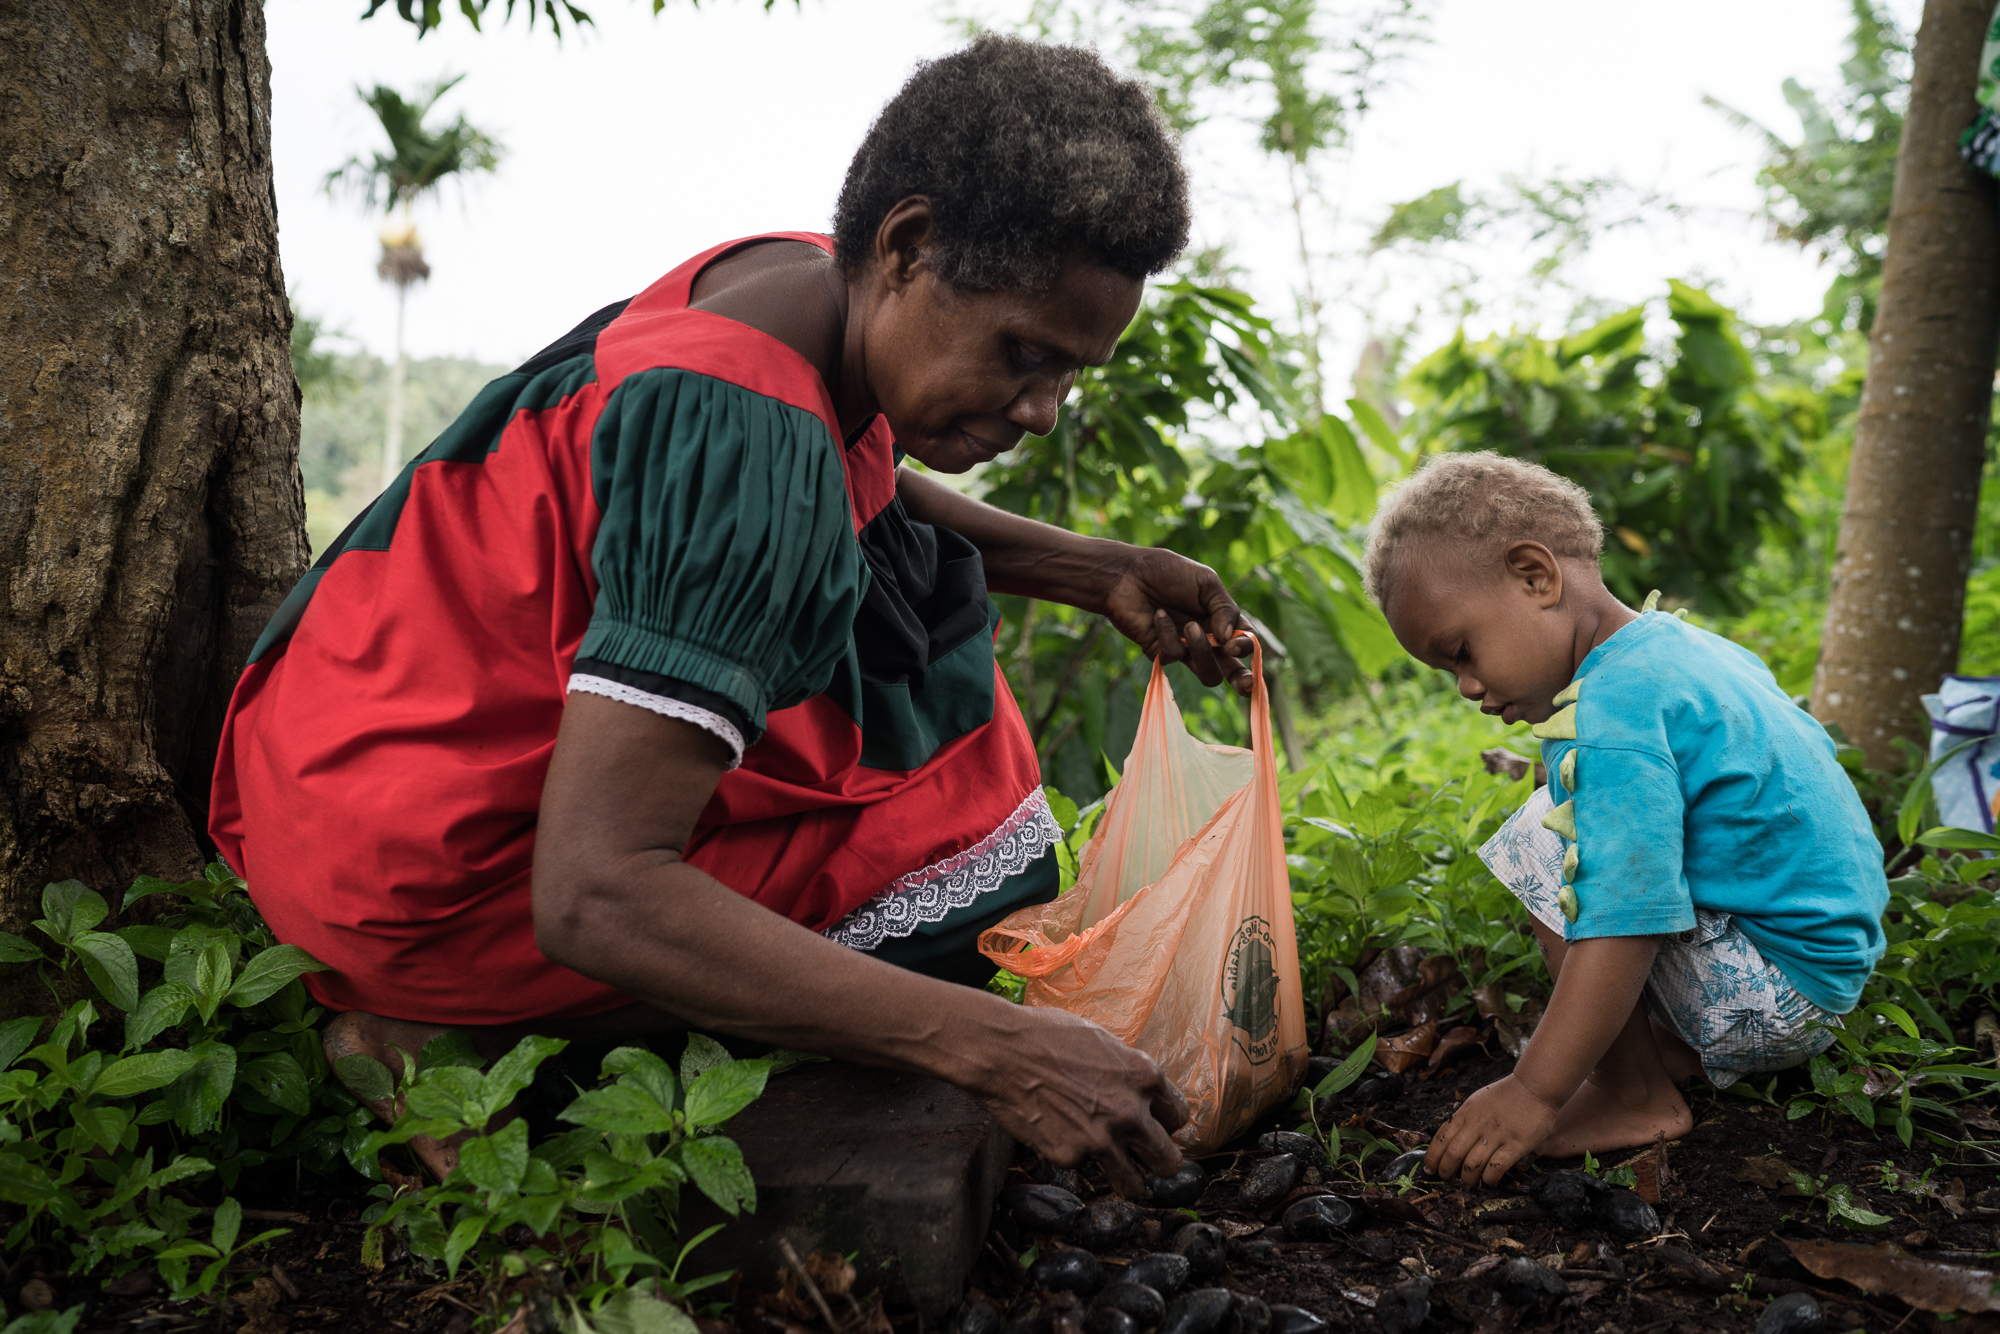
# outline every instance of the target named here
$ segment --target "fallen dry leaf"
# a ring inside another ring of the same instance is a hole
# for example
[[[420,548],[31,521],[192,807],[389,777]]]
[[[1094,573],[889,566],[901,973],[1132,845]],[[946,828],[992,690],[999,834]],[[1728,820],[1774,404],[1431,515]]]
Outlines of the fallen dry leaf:
[[[1781,1159],[1774,1156],[1744,1157],[1734,1177],[1737,1181],[1775,1190],[1792,1185],[1792,1177],[1795,1170]]]
[[[1481,1045],[1482,1035],[1480,1030],[1472,1027],[1460,1026],[1452,1029],[1440,1038],[1427,1063],[1430,1070],[1438,1070],[1448,1061],[1467,1050]]]
[[[1373,1061],[1392,1073],[1401,1073],[1419,1064],[1431,1053],[1438,1040],[1437,1026],[1433,1020],[1399,1036],[1383,1040],[1377,1046]]]
[[[1893,1295],[1913,1307],[1935,1313],[2000,1312],[2000,1300],[1992,1290],[1999,1275],[1992,1271],[1917,1259],[1892,1242],[1881,1242],[1872,1246],[1824,1241],[1795,1241],[1780,1238],[1800,1263],[1817,1277],[1847,1281],[1866,1293]]]
[[[1322,1050],[1328,1053],[1351,1050],[1376,1029],[1379,1021],[1379,1011],[1369,1014],[1362,1013],[1354,997],[1350,996],[1343,1000],[1337,1008],[1327,1014],[1322,1033]]]
[[[278,1284],[268,1277],[258,1277],[248,1290],[234,1294],[233,1301],[246,1318],[237,1334],[288,1334],[289,1323],[276,1309],[284,1295]]]
[[[1543,1013],[1543,1006],[1533,998],[1526,998],[1520,1010],[1514,1010],[1508,1005],[1503,984],[1497,982],[1473,989],[1471,993],[1480,1016],[1494,1021],[1496,1038],[1508,1053],[1518,1058],[1522,1055]]]
[[[855,1268],[842,1254],[835,1252],[815,1252],[806,1257],[804,1265],[807,1273],[823,1294],[829,1298],[844,1295],[850,1291],[857,1277]]]
[[[1456,960],[1447,955],[1432,955],[1422,959],[1418,965],[1416,979],[1386,1000],[1387,1010],[1412,1026],[1441,1020],[1449,1004],[1465,986]]]
[[[1988,1113],[1975,1109],[1960,1109],[1958,1113],[1961,1122],[1970,1127],[1992,1133],[2000,1133],[2000,1120]]]

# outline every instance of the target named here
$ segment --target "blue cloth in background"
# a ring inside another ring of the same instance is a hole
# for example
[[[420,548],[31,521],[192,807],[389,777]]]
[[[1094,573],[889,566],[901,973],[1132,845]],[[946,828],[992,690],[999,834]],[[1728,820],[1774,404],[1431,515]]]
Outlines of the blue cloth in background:
[[[1575,802],[1577,918],[1566,931],[1568,940],[1675,933],[1695,927],[1695,907],[1729,914],[1758,949],[1809,1001],[1833,1013],[1851,1012],[1885,944],[1880,922],[1888,897],[1880,843],[1823,727],[1791,701],[1759,658],[1731,642],[1658,612],[1646,612],[1594,649],[1580,665],[1575,739],[1542,742],[1552,799]],[[1563,756],[1574,749],[1573,789],[1562,777]]]
[[[1929,758],[1934,761],[1957,749],[1955,758],[1934,773],[1931,782],[1941,824],[1983,832],[1995,831],[1995,803],[2000,800],[2000,727],[2000,676],[1946,675],[1937,693],[1920,697],[1930,717],[1932,733]]]

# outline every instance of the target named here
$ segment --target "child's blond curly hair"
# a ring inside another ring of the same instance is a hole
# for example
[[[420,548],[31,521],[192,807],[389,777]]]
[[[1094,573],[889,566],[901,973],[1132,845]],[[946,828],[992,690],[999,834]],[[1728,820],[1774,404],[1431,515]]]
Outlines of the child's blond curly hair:
[[[1539,541],[1556,556],[1595,561],[1603,549],[1603,527],[1584,488],[1544,467],[1486,451],[1435,455],[1385,497],[1371,525],[1364,565],[1366,589],[1379,606],[1386,606],[1392,580],[1412,554],[1462,553],[1475,561],[1507,544],[1523,540]]]

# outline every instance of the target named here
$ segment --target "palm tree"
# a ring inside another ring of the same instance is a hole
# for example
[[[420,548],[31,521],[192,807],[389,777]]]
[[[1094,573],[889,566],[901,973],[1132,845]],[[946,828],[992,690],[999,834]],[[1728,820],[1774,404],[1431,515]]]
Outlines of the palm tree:
[[[494,137],[470,124],[462,114],[442,128],[428,129],[423,122],[436,103],[464,77],[443,78],[409,100],[382,84],[356,93],[375,115],[390,145],[387,154],[377,149],[367,161],[357,155],[325,178],[329,194],[341,187],[360,194],[365,208],[384,207],[386,213],[402,215],[385,223],[381,233],[382,253],[376,272],[397,290],[396,350],[382,461],[382,487],[388,488],[402,464],[402,431],[407,364],[404,346],[405,306],[408,288],[431,274],[409,211],[412,203],[435,192],[446,179],[472,172],[497,170],[504,148]]]

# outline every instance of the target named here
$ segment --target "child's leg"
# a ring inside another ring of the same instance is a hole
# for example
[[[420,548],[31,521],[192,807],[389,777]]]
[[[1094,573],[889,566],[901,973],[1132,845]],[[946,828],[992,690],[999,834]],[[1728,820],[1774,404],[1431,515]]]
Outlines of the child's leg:
[[[1559,1112],[1554,1129],[1536,1149],[1543,1156],[1557,1157],[1646,1145],[1661,1135],[1674,1139],[1693,1129],[1693,1116],[1675,1086],[1672,1067],[1689,1064],[1699,1071],[1698,1058],[1676,1037],[1671,1065],[1660,1044],[1642,997],[1619,1034],[1581,1086]],[[1558,977],[1568,948],[1562,937],[1537,920],[1532,924],[1553,980]]]

